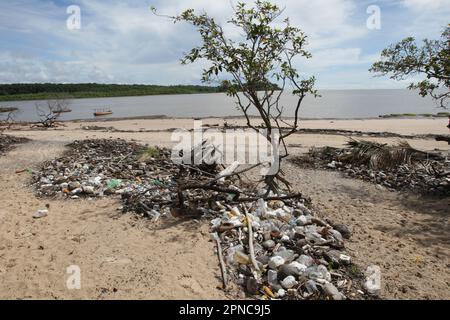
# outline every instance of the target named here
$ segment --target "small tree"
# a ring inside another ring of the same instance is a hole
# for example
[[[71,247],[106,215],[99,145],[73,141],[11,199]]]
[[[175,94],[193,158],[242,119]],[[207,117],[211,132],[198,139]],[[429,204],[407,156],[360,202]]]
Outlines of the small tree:
[[[210,66],[203,70],[202,82],[219,81],[226,90],[227,94],[235,98],[237,106],[243,113],[246,118],[248,127],[258,130],[250,117],[251,113],[256,111],[263,123],[263,129],[267,130],[268,142],[283,146],[285,153],[277,155],[280,165],[282,159],[288,156],[288,152],[285,139],[297,131],[299,122],[299,111],[302,103],[307,94],[318,95],[313,88],[315,78],[301,79],[297,70],[293,65],[294,58],[311,58],[310,53],[305,50],[307,37],[300,29],[290,25],[289,19],[284,19],[282,27],[277,21],[283,11],[277,6],[267,1],[257,0],[252,8],[243,3],[238,3],[234,10],[234,15],[228,22],[241,31],[242,37],[239,41],[227,37],[221,25],[205,13],[197,15],[193,9],[189,9],[177,16],[169,17],[175,22],[185,21],[196,27],[202,38],[202,44],[192,49],[182,60],[183,64],[192,63],[200,59],[206,59]],[[281,96],[285,90],[287,85],[291,85],[293,89],[292,94],[298,98],[292,115],[293,121],[288,122],[283,119],[286,115],[280,101]],[[265,177],[265,181],[270,190],[278,192],[279,186],[276,180],[282,181],[289,189],[289,183],[281,177],[279,166],[277,172]],[[275,129],[279,129],[280,134],[277,141],[272,141],[272,133]],[[270,81],[278,82],[279,86],[275,85]],[[225,80],[220,81],[220,76],[224,76]]]
[[[58,95],[53,98],[46,101],[45,105],[38,103],[35,104],[37,115],[38,113],[39,120],[38,124],[45,128],[52,128],[56,126],[56,123],[60,116],[62,111],[63,112],[69,108],[70,102],[69,98],[65,96],[61,95],[62,96]]]
[[[0,133],[6,130],[11,128],[15,121],[15,117],[19,109],[15,108],[4,108],[0,107]]]
[[[409,89],[418,89],[421,96],[425,97],[429,95],[438,102],[441,107],[446,108],[450,97],[450,24],[443,32],[440,40],[423,40],[423,47],[417,45],[413,37],[407,38],[383,50],[381,54],[382,60],[373,64],[370,71],[378,73],[383,76],[390,74],[390,79],[402,80],[412,76],[420,75],[424,75],[425,79],[419,82],[410,84]]]

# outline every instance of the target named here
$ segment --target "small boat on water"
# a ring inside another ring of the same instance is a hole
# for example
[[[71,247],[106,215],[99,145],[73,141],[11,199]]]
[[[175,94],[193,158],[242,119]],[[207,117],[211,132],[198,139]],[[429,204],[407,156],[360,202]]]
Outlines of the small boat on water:
[[[61,109],[53,110],[54,115],[55,114],[66,113],[72,112],[72,109],[64,108],[66,109]]]
[[[112,109],[95,109],[94,112],[94,116],[103,116],[112,114],[114,113],[110,110]]]

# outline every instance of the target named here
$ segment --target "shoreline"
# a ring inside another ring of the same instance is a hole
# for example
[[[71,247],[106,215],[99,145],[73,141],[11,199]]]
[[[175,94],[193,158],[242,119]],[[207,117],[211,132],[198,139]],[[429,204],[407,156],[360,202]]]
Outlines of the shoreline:
[[[322,133],[319,131],[334,133],[349,134],[353,132],[361,134],[391,134],[407,138],[418,137],[432,137],[438,135],[449,135],[450,131],[447,126],[447,118],[399,118],[394,118],[301,118],[299,124],[299,133],[307,133],[307,131],[314,133]],[[240,116],[215,117],[211,116],[199,117],[170,117],[163,115],[156,115],[152,116],[120,117],[101,117],[93,119],[61,120],[55,122],[61,124],[57,130],[62,128],[79,129],[81,125],[103,127],[106,123],[110,127],[114,127],[115,131],[140,132],[148,132],[171,131],[175,129],[193,129],[193,125],[194,121],[201,121],[204,127],[226,128],[227,129],[247,127],[246,117]],[[11,130],[16,132],[18,128],[28,127],[36,124],[39,122],[17,121],[12,124]],[[258,126],[255,122],[260,118],[253,115],[250,119],[255,121],[253,125]],[[283,119],[288,123],[294,119],[287,117]]]
[[[378,119],[350,120],[302,120],[297,133],[288,137],[287,143],[292,146],[298,146],[303,153],[314,147],[343,147],[351,137],[383,143],[395,144],[404,139],[414,148],[425,151],[439,150],[449,152],[450,148],[447,142],[435,141],[436,136],[448,136],[450,132],[446,126],[448,121],[444,118],[438,119]],[[192,131],[194,127],[194,118],[167,118],[152,117],[145,119],[139,118],[128,119],[101,119],[60,122],[60,127],[47,129],[35,127],[25,123],[13,126],[4,133],[27,138],[57,142],[68,142],[90,138],[120,138],[139,141],[150,145],[173,146],[176,142],[172,139],[174,130]],[[247,125],[244,117],[231,117],[227,118],[196,118],[201,120],[203,129],[217,129],[223,132],[227,129],[242,129]]]
[[[149,115],[147,116],[119,117],[111,117],[107,116],[105,117],[89,118],[85,119],[81,118],[75,119],[66,119],[58,120],[59,123],[76,122],[108,122],[132,120],[165,120],[169,119],[176,120],[199,120],[218,119],[233,120],[238,119],[245,120],[245,116],[235,116],[231,115],[227,116],[215,116],[211,115],[198,117],[183,116],[179,117],[164,115]],[[338,118],[334,117],[316,118],[304,117],[306,118],[299,118],[299,121],[353,121],[376,120],[382,121],[389,120],[438,120],[447,119],[447,117],[408,116],[399,116],[391,117],[379,116],[377,117],[348,117]],[[33,124],[38,122],[36,121],[17,121],[13,123],[17,125],[24,124]],[[260,117],[256,115],[250,115],[249,119],[257,119]],[[291,120],[295,117],[284,117],[285,120]]]
[[[119,95],[110,95],[90,97],[89,96],[79,97],[72,97],[71,99],[77,100],[84,99],[96,99],[111,98],[132,97],[155,96],[178,95],[213,94],[221,93],[226,94],[226,91],[219,91],[215,92],[185,92],[161,93],[147,94]],[[43,92],[42,95],[48,95],[42,98],[34,99],[16,99],[19,97],[12,97],[9,95],[0,96],[0,102],[11,102],[40,101],[49,99],[53,98],[54,94],[62,93],[70,95],[72,93],[66,92],[55,92],[51,93]],[[385,89],[381,88],[379,89],[324,89],[318,90],[323,92],[326,91],[332,92],[349,91],[384,91],[388,90],[395,91],[400,91],[409,90],[404,88],[387,88]],[[168,88],[172,87],[181,86],[179,87],[188,86],[192,86],[190,85],[157,85],[137,84],[144,86],[152,86]],[[215,88],[215,87],[206,86],[198,85],[192,85],[193,86]],[[31,95],[34,93],[29,93],[27,94]],[[0,84],[1,86],[6,84]],[[86,94],[83,91],[82,94]]]

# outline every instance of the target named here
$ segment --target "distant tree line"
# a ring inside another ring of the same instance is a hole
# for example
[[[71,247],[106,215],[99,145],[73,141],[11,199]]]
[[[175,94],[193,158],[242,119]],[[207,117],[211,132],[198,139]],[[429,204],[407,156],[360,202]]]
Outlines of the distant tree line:
[[[176,94],[213,93],[226,92],[228,88],[224,82],[218,86],[184,85],[173,85],[169,86],[134,84],[130,85],[116,84],[80,83],[67,84],[47,83],[18,83],[14,84],[0,84],[0,101],[51,99],[56,96],[64,96],[72,98],[88,98],[107,97],[130,96]],[[274,84],[270,84],[270,88],[279,88]],[[268,86],[261,86],[261,91]]]
[[[135,84],[131,85],[109,84],[87,83],[61,84],[51,83],[19,83],[15,84],[0,84],[0,100],[6,101],[11,100],[40,99],[52,98],[56,94],[64,94],[76,98],[103,97],[149,95],[172,94],[211,93],[221,92],[224,89],[220,86],[215,87],[211,86],[185,85],[164,86],[156,85],[147,85]]]

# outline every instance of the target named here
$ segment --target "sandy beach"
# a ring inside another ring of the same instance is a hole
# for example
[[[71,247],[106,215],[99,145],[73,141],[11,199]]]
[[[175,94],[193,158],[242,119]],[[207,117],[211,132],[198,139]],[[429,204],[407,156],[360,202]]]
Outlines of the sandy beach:
[[[88,138],[116,138],[133,139],[140,142],[155,145],[169,146],[175,144],[172,138],[172,131],[177,129],[192,130],[194,126],[194,118],[187,119],[170,118],[166,119],[136,119],[92,121],[71,121],[63,122],[61,126],[55,129],[42,130],[28,126],[14,127],[14,135],[46,141],[53,141],[64,142]],[[358,131],[369,133],[380,133],[384,132],[407,136],[436,135],[448,134],[449,130],[446,126],[448,121],[445,117],[438,119],[375,119],[353,120],[303,120],[299,129],[313,129]],[[319,133],[298,133],[289,137],[287,142],[304,151],[312,147],[331,146],[338,147],[344,145],[348,139],[345,134],[335,134],[329,132],[325,134]],[[406,140],[414,147],[424,150],[431,150],[435,149],[448,150],[448,145],[444,142],[438,142],[431,138],[423,138],[419,137],[414,139],[397,137],[377,137],[365,136],[361,138],[369,140],[375,140],[385,143],[394,143],[400,140]],[[226,121],[228,126],[245,126],[245,119],[241,118],[207,118],[199,120],[205,129],[222,127]],[[98,130],[86,130],[87,127],[97,127]]]
[[[75,140],[90,138],[121,138],[151,145],[173,146],[171,129],[193,129],[193,119],[135,119],[131,120],[66,122],[56,129],[43,130],[22,126],[4,132],[11,135],[29,138],[30,142],[20,145],[0,158],[0,273],[0,299],[78,299],[82,298],[107,299],[212,299],[232,298],[216,288],[220,283],[220,270],[209,235],[209,227],[205,221],[166,221],[155,224],[130,214],[122,215],[118,209],[120,204],[112,199],[63,201],[36,198],[28,185],[29,177],[26,173],[16,174],[16,169],[37,168],[43,161],[55,158],[64,151],[64,145]],[[403,192],[381,190],[374,185],[362,181],[346,178],[335,172],[301,169],[286,161],[285,171],[297,190],[310,196],[320,215],[344,223],[352,229],[353,235],[346,245],[355,259],[355,264],[362,269],[374,263],[382,268],[382,298],[395,299],[450,299],[448,269],[450,265],[450,228],[448,216],[450,205],[450,199],[431,199]],[[387,132],[404,135],[448,134],[447,119],[308,120],[302,121],[301,128],[346,130],[368,132]],[[304,133],[292,135],[288,140],[293,156],[315,146],[343,146],[348,139],[344,134],[329,134]],[[426,151],[438,149],[448,152],[450,147],[447,143],[437,142],[431,138],[416,137],[404,139],[414,147]],[[68,290],[65,285],[67,279],[66,268],[73,263],[80,266],[83,278],[81,290]],[[46,205],[50,206],[49,215],[43,219],[33,220],[32,213]],[[356,137],[386,143],[399,142],[399,137]],[[202,119],[203,126],[223,125],[224,118]],[[245,125],[242,119],[226,119],[228,125]],[[85,126],[97,126],[99,130],[86,130]]]

